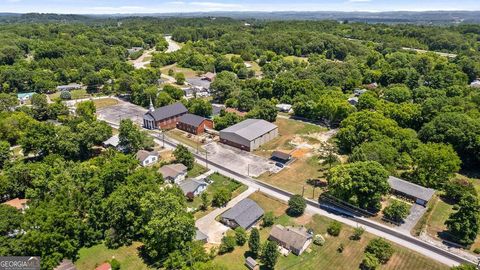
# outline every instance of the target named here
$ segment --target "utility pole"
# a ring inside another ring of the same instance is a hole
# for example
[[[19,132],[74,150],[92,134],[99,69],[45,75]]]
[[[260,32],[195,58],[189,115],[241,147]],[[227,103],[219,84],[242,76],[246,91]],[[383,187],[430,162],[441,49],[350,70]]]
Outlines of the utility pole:
[[[302,192],[302,197],[304,197],[305,187],[305,185],[303,185]]]
[[[163,134],[165,134],[163,130],[162,133],[162,138],[163,144],[163,148],[165,148],[165,135]]]
[[[206,162],[205,160],[206,164],[206,168],[208,169],[208,151],[205,152]]]

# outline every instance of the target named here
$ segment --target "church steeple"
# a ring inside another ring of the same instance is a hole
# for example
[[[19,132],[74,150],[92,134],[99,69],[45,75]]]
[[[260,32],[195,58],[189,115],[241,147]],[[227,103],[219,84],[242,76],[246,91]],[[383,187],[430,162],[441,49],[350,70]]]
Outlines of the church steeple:
[[[155,110],[151,97],[150,98],[149,111],[152,112],[156,111]]]

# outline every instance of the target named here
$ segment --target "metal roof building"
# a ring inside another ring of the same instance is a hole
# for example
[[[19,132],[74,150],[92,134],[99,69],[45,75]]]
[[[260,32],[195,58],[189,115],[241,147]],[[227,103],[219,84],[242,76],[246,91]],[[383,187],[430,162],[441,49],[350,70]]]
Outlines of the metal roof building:
[[[263,144],[273,139],[278,136],[278,127],[270,122],[260,119],[247,119],[243,121],[220,131],[220,142],[239,148],[243,150],[250,151],[254,150],[258,148]]]
[[[263,209],[255,202],[253,200],[246,198],[239,202],[234,206],[222,214],[221,217],[222,222],[231,227],[235,228],[239,226],[245,229],[247,229],[254,225],[263,215],[264,213]]]
[[[422,186],[400,179],[389,175],[388,182],[392,190],[393,191],[402,195],[410,198],[414,200],[418,204],[425,206],[434,194],[435,190],[430,188],[426,188]]]

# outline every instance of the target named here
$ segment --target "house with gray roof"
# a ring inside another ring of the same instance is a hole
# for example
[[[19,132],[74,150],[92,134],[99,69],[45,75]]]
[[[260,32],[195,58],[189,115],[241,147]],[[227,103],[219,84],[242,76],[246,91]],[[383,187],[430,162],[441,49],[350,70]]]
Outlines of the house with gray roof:
[[[155,109],[152,104],[151,104],[148,112],[144,114],[143,119],[143,126],[148,129],[170,129],[175,128],[178,121],[180,117],[188,112],[187,108],[180,102],[158,108]]]
[[[251,270],[258,270],[260,268],[258,263],[251,257],[247,257],[245,261],[245,265]]]
[[[205,181],[201,180],[191,179],[187,179],[179,183],[179,186],[181,190],[182,190],[184,195],[188,195],[186,194],[191,193],[195,196],[199,195],[206,190],[206,189],[208,185]]]
[[[82,89],[83,86],[80,84],[75,83],[71,83],[67,85],[60,85],[56,87],[56,90],[59,91],[69,91],[78,89]]]
[[[102,143],[105,148],[109,147],[118,148],[119,144],[119,135],[117,134],[118,135],[114,135]]]
[[[425,206],[435,193],[435,189],[428,188],[415,184],[414,183],[397,178],[398,177],[389,176],[388,181],[392,192],[404,197],[411,199],[416,203],[420,205]]]
[[[213,121],[210,119],[196,115],[187,113],[181,116],[178,121],[177,126],[178,129],[191,133],[196,135],[201,134],[206,130],[204,129],[213,129]]]
[[[300,255],[308,248],[312,241],[313,235],[309,233],[305,227],[285,227],[281,225],[275,225],[272,229],[269,236],[269,240],[277,242],[279,246],[281,246],[286,249],[297,255]]]
[[[147,166],[155,164],[158,160],[158,154],[156,151],[152,151],[140,150],[136,153],[136,157],[139,162],[140,162],[141,166]]]
[[[245,229],[248,229],[256,223],[264,214],[263,210],[257,203],[250,199],[246,198],[239,202],[234,206],[226,211],[221,215],[221,222],[230,227],[234,229],[239,226]]]
[[[184,180],[187,174],[187,167],[184,165],[180,163],[175,163],[177,164],[171,164],[162,166],[158,171],[163,177],[165,181],[169,181],[169,182],[178,184],[179,183]]]
[[[196,232],[195,239],[196,241],[200,241],[204,243],[207,243],[208,239],[208,236],[197,228],[196,227]]]
[[[270,122],[260,119],[247,119],[243,121],[220,131],[220,142],[246,151],[252,151],[258,148],[262,145],[277,137],[278,135],[278,127]]]

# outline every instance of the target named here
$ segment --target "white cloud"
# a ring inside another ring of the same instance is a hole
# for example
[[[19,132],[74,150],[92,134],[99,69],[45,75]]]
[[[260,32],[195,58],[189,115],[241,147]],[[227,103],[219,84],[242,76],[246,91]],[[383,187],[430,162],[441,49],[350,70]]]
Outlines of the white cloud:
[[[217,8],[222,9],[233,8],[237,8],[242,7],[241,5],[237,4],[233,4],[214,2],[189,2],[188,4],[201,7],[217,9]]]

